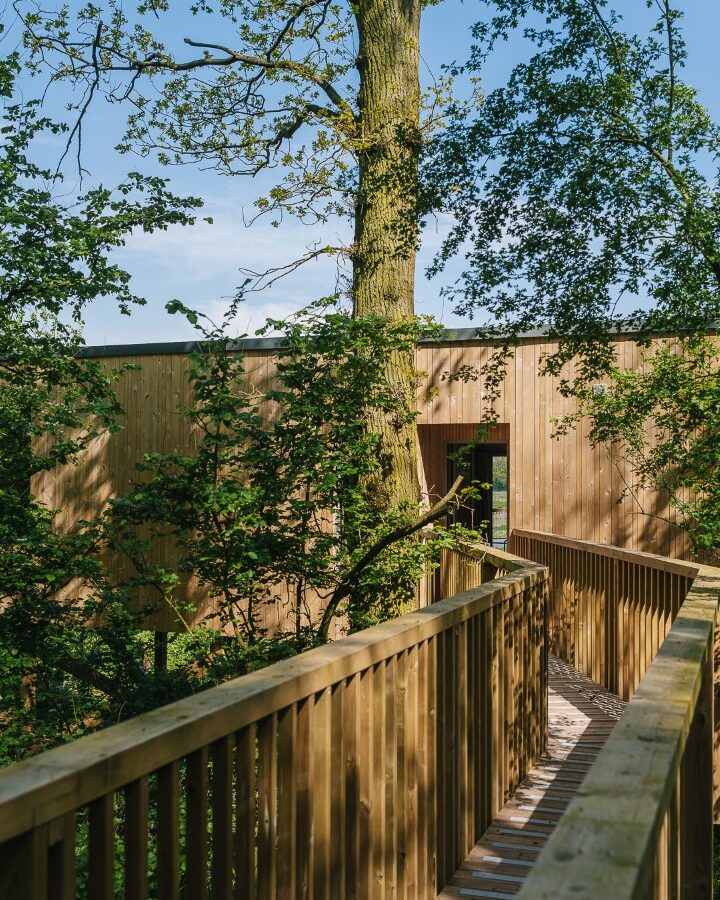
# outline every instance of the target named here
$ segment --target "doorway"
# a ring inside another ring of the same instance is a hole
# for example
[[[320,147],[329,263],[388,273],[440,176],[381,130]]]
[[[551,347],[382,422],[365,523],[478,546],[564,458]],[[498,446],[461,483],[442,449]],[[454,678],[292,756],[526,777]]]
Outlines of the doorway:
[[[508,505],[509,491],[507,446],[499,444],[447,444],[447,483],[449,488],[459,475],[463,475],[465,487],[472,481],[491,486],[481,490],[478,498],[468,499],[450,514],[450,521],[459,523],[470,529],[481,531],[486,542],[496,548],[505,550],[507,545],[508,527]]]

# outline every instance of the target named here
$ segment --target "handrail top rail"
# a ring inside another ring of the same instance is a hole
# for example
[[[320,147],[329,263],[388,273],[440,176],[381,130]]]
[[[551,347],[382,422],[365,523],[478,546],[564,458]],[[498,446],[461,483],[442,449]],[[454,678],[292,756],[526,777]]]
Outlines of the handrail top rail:
[[[558,535],[548,532],[525,529],[511,529],[514,536],[532,539],[540,539],[553,544],[586,551],[632,563],[643,564],[661,571],[693,577],[700,575],[720,575],[720,569],[700,563],[652,554],[644,551],[630,550],[607,544]]]
[[[512,556],[516,571],[444,600],[287,659],[21,761],[0,770],[0,844],[32,828],[60,817],[225,737],[328,688],[521,593],[547,578],[547,567]]]

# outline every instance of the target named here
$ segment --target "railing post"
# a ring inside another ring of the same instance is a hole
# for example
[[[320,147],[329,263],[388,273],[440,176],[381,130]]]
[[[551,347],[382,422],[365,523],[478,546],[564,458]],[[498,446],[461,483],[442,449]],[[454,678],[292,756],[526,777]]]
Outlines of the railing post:
[[[713,866],[713,745],[714,667],[713,650],[714,640],[710,639],[708,649],[708,658],[705,666],[701,688],[686,745],[681,768],[680,865],[683,900],[709,900],[712,896]]]
[[[41,826],[18,836],[0,847],[0,897],[16,900],[46,900],[48,891],[48,857],[47,826]]]

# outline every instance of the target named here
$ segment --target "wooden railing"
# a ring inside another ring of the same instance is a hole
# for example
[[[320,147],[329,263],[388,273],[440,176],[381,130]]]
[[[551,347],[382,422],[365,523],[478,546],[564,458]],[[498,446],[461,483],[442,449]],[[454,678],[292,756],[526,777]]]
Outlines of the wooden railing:
[[[630,699],[662,644],[699,570],[696,564],[545,533],[517,530],[510,536],[510,550],[519,556],[549,566],[551,577],[548,630],[551,652],[626,701]]]
[[[83,896],[103,900],[122,893],[131,898],[284,898],[434,898],[544,748],[546,712],[545,568],[488,550],[482,556],[487,564],[513,572],[426,608],[314,650],[29,759],[0,772],[0,897],[16,900]],[[450,556],[444,566],[461,566],[461,559]]]
[[[486,545],[467,545],[461,547],[441,550],[440,565],[428,572],[420,582],[418,589],[418,602],[421,607],[465,591],[514,570],[524,562],[513,555]]]
[[[645,900],[649,898],[712,898],[713,805],[717,805],[718,756],[717,717],[717,621],[720,592],[720,570],[539,533],[518,532],[513,539],[512,548],[551,566],[551,614],[557,647],[573,661],[589,668],[588,674],[631,697],[628,708],[601,751],[518,895],[522,900],[612,898],[616,900]],[[570,634],[562,635],[563,622]]]

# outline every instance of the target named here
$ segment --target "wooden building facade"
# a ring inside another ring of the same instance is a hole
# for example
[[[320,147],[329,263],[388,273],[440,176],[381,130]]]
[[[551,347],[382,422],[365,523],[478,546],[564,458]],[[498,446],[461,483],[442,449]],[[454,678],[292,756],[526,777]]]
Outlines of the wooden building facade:
[[[507,528],[540,531],[684,559],[690,554],[685,534],[667,519],[670,515],[659,497],[647,491],[620,499],[631,474],[603,448],[591,448],[585,425],[561,437],[554,437],[552,420],[572,412],[572,402],[559,393],[557,379],[537,374],[542,357],[556,348],[541,335],[524,337],[511,359],[495,410],[498,423],[484,437],[489,449],[507,459]],[[111,497],[126,492],[137,478],[136,464],[145,452],[193,452],[193,437],[178,407],[189,402],[189,355],[194,343],[87,347],[87,355],[101,358],[110,370],[129,363],[138,368],[123,375],[117,389],[125,414],[122,431],[100,436],[80,463],[36,476],[32,493],[58,512],[60,528],[67,529],[98,511]],[[447,340],[420,344],[417,351],[417,368],[422,374],[418,392],[419,475],[424,496],[431,499],[445,494],[450,474],[449,458],[456,447],[473,440],[488,411],[481,382],[447,379],[462,366],[481,367],[491,351],[488,344],[473,338],[473,328],[449,332]],[[246,340],[242,346],[249,384],[261,388],[273,381],[278,338]],[[619,336],[614,343],[619,361],[626,368],[637,368],[640,353],[633,340]],[[113,559],[113,567],[122,577],[129,563]],[[272,629],[283,618],[280,609],[266,625]],[[168,616],[157,629],[175,630]],[[188,591],[195,600],[198,587],[189,584]]]
[[[542,358],[558,349],[541,334],[524,338],[510,361],[495,410],[498,426],[486,435],[488,443],[507,447],[509,528],[535,530],[684,559],[690,557],[686,534],[673,523],[673,512],[655,492],[638,490],[636,498],[622,495],[625,487],[633,482],[631,473],[621,459],[615,458],[604,448],[590,446],[587,423],[561,437],[552,422],[575,411],[574,401],[560,395],[558,378],[538,374]],[[486,343],[471,339],[472,329],[454,331],[453,340],[421,345],[417,354],[417,368],[425,374],[418,396],[418,426],[421,458],[420,473],[424,492],[440,495],[447,484],[447,447],[470,440],[487,413],[480,382],[451,381],[443,376],[465,366],[480,368],[492,352]],[[618,362],[623,368],[636,370],[641,363],[641,352],[634,340],[620,335],[614,342]]]

